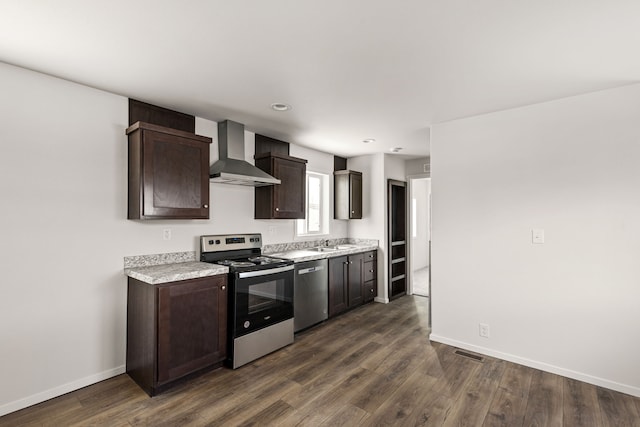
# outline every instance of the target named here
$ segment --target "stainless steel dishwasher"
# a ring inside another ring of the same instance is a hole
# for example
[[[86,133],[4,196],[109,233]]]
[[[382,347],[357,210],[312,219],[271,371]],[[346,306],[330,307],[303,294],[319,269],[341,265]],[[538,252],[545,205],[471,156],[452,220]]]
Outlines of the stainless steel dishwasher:
[[[297,332],[323,321],[328,318],[328,259],[317,260],[304,262],[295,264],[294,292],[294,331]]]

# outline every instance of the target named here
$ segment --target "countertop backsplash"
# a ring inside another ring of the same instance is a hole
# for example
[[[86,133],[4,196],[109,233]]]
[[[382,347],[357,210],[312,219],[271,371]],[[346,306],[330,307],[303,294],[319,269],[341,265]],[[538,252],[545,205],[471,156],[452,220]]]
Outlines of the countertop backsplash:
[[[132,256],[124,257],[124,268],[126,269],[130,268],[154,266],[161,265],[196,261],[196,251],[190,251],[188,252],[179,252],[159,254]]]
[[[330,246],[350,244],[355,244],[378,245],[378,240],[372,239],[335,238],[333,239],[321,239],[273,244],[267,244],[263,246],[262,253],[266,255],[274,253],[278,253],[295,250],[301,250],[321,246]]]

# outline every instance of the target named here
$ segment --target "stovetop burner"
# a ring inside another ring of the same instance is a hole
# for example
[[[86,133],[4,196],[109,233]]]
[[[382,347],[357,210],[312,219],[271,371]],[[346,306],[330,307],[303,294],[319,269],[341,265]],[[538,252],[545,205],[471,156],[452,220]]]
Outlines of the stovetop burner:
[[[216,261],[216,263],[224,266],[235,267],[248,267],[256,265],[253,262],[245,261],[223,260],[219,260],[221,261]]]
[[[260,234],[246,234],[242,235],[223,235],[201,236],[201,261],[217,264],[229,267],[233,271],[247,271],[273,269],[283,266],[292,264],[292,261],[265,256],[261,254],[262,239]]]

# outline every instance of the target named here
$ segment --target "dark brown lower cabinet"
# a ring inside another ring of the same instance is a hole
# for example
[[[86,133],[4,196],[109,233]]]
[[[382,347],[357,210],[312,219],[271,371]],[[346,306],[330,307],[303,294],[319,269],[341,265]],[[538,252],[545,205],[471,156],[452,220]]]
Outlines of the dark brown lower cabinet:
[[[348,308],[352,308],[360,305],[364,302],[363,294],[364,296],[363,289],[363,261],[364,259],[363,254],[348,255],[348,299]]]
[[[364,303],[373,301],[376,296],[377,298],[377,255],[375,251],[371,251],[363,254],[364,258],[363,277],[364,286],[363,293]]]
[[[227,304],[227,279],[225,274],[158,285],[151,285],[129,277],[128,286],[127,329],[127,372],[133,380],[151,396],[161,392],[179,380],[201,371],[221,366],[226,356]]]
[[[376,258],[375,251],[331,258],[329,260],[329,317],[332,317],[343,312],[373,300],[377,294],[376,277]]]
[[[348,256],[339,256],[341,257],[330,258],[328,263],[329,267],[329,279],[328,316],[332,317],[345,311],[348,309],[348,289],[347,285],[348,281]]]

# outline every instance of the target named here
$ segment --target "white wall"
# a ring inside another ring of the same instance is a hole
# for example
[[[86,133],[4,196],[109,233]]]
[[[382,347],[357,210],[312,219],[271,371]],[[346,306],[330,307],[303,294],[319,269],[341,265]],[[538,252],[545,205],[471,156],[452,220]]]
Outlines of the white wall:
[[[253,188],[220,184],[211,184],[211,220],[127,221],[127,137],[128,104],[126,98],[0,63],[0,186],[2,197],[0,255],[3,279],[0,289],[0,379],[0,415],[7,413],[124,372],[126,321],[126,279],[123,273],[124,256],[198,250],[198,235],[243,232],[262,232],[266,244],[293,241],[293,220],[262,221],[254,219]],[[291,155],[308,158],[310,170],[333,171],[333,156],[291,146]],[[217,124],[198,118],[197,131],[217,139]],[[331,237],[346,237],[347,225],[333,220]],[[246,157],[252,159],[254,134],[246,132]],[[172,240],[162,239],[163,228],[172,229]],[[213,158],[217,158],[217,144],[212,145]]]
[[[640,352],[640,270],[637,263],[640,256],[640,84],[442,124],[432,128],[432,184],[433,204],[432,245],[432,339],[503,358],[640,396],[640,370],[637,363]],[[545,244],[531,244],[531,228],[545,229]],[[490,324],[490,339],[479,337],[478,323]]]
[[[422,158],[405,160],[405,164],[406,174],[407,176],[428,174],[430,170],[430,157],[424,157]],[[425,144],[429,144],[426,141]]]

